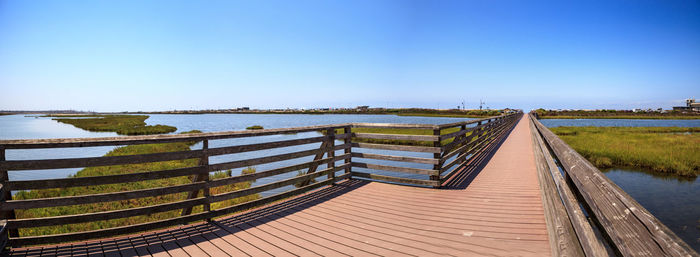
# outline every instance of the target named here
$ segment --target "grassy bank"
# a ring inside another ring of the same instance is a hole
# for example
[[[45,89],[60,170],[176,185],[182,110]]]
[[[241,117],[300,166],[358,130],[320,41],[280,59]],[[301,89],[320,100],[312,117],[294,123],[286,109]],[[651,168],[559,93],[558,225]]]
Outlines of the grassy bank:
[[[380,128],[352,128],[352,133],[368,133],[385,134],[408,135],[433,135],[433,130],[425,129],[402,129]],[[423,141],[401,140],[380,139],[358,138],[353,138],[352,142],[374,143],[381,144],[409,145],[418,146],[433,146],[433,141]],[[458,131],[460,127],[455,127],[453,128],[445,129],[441,131],[441,135],[452,133]],[[441,142],[442,146],[453,141],[452,137]],[[344,129],[337,129],[335,134],[340,134],[344,133]],[[470,135],[470,132],[465,135]]]
[[[700,116],[655,116],[633,115],[621,115],[617,116],[540,116],[540,119],[647,119],[668,120],[687,120],[700,119]]]
[[[653,111],[649,112],[645,111],[639,112],[634,112],[630,110],[596,110],[592,111],[582,110],[561,110],[563,111],[539,109],[535,111],[540,119],[700,119],[700,113],[683,112],[675,111],[659,112]]]
[[[16,210],[17,218],[34,218],[52,216],[77,214],[126,209],[178,201],[186,199],[187,191],[175,194],[102,203],[77,205],[23,210]],[[72,196],[126,191],[186,184],[191,183],[192,176],[184,176],[180,177],[135,182],[82,187],[76,187],[60,189],[48,189],[21,191],[16,194],[14,199],[29,199],[65,196]],[[92,230],[121,226],[177,217],[181,215],[181,210],[174,210],[155,214],[85,223],[21,229],[20,236],[31,236]],[[80,170],[72,177],[85,177],[111,175],[172,169],[196,166],[198,159],[181,160],[137,164],[91,167]],[[180,142],[174,143],[135,145],[115,148],[105,156],[116,156],[165,152],[186,151],[196,142]],[[235,184],[211,189],[212,195],[230,191],[249,188],[252,182],[242,182]],[[212,204],[212,209],[215,209],[260,198],[257,194]],[[212,179],[232,176],[230,172],[217,172],[211,175]],[[201,212],[203,207],[199,206],[192,212]],[[256,171],[250,168],[243,172],[249,173]]]
[[[84,115],[71,115],[73,116],[58,115],[49,117],[59,117],[52,119],[59,122],[66,123],[85,130],[97,132],[115,132],[120,135],[138,135],[161,134],[176,132],[177,128],[172,126],[162,125],[146,125],[145,120],[150,116],[144,115],[92,115],[88,116]]]
[[[696,176],[700,174],[700,135],[696,134],[700,132],[700,128],[660,127],[559,127],[550,129],[584,157],[600,168],[618,167],[622,166],[648,169],[659,172],[670,173],[686,176]]]

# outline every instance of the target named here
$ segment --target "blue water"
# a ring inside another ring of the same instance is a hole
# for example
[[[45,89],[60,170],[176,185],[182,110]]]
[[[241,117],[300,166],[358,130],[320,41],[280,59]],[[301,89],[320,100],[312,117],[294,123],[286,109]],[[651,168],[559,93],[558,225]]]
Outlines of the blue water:
[[[469,119],[461,118],[433,117],[422,117],[387,115],[335,115],[228,114],[199,114],[195,115],[177,114],[152,114],[146,121],[148,125],[164,124],[178,127],[177,133],[193,130],[200,130],[204,132],[210,132],[242,130],[251,125],[260,125],[266,128],[278,128],[358,122],[381,123],[404,123],[437,124],[454,122]],[[47,117],[16,115],[0,116],[0,139],[75,138],[117,136],[114,132],[91,132],[76,128],[71,125],[56,122]],[[6,150],[6,159],[11,160],[21,160],[90,157],[95,157],[104,155],[115,147],[84,147],[78,148]],[[210,141],[210,147],[216,147],[313,137],[321,134],[315,132],[279,135],[248,138],[217,140]],[[318,148],[321,143],[229,155],[215,156],[211,157],[210,162],[215,163],[238,160],[311,149]],[[67,169],[10,171],[10,180],[28,180],[58,178],[64,178],[77,172],[80,168]],[[291,165],[311,160],[313,156],[309,157],[255,166],[260,171]],[[257,180],[256,184],[262,184],[267,183],[294,175],[290,173]],[[432,154],[422,153],[403,153],[404,155],[431,158]],[[423,168],[429,168],[429,165],[413,164],[408,167]],[[390,161],[374,161],[374,163],[396,165]],[[242,169],[236,169],[232,174],[239,174]],[[369,152],[383,152],[379,150],[363,150]],[[193,149],[201,148],[201,144],[196,144]],[[381,173],[387,175],[403,175],[390,173]],[[421,175],[412,175],[408,177],[417,178]],[[382,151],[387,154],[392,151]],[[343,144],[339,141],[335,144]]]
[[[604,172],[605,175],[647,209],[664,224],[697,251],[700,251],[700,180],[696,178],[681,177],[672,175],[626,169],[612,169]]]

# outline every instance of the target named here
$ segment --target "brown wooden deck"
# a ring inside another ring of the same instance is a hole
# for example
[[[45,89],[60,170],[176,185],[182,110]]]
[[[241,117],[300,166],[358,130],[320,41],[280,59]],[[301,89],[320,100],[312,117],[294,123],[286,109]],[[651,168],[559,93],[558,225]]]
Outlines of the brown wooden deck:
[[[78,256],[247,256],[339,256],[343,255],[362,256],[374,255],[393,256],[549,256],[550,251],[527,117],[523,117],[504,142],[465,167],[463,171],[444,184],[446,189],[419,188],[358,180],[350,180],[278,203],[207,223],[200,223],[139,235],[62,245],[12,249],[11,256],[73,255]]]

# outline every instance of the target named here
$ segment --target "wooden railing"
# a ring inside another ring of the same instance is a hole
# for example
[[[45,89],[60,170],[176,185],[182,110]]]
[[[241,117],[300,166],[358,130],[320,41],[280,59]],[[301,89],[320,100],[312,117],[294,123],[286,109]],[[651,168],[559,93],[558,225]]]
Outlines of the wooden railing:
[[[353,128],[405,130],[421,130],[429,135],[384,134],[370,133],[352,133],[353,137],[359,139],[352,143],[352,167],[399,173],[406,173],[418,178],[409,178],[405,176],[387,175],[352,170],[352,177],[405,184],[439,187],[448,179],[458,172],[460,167],[468,161],[470,157],[482,150],[499,138],[510,128],[514,126],[523,113],[515,113],[507,115],[440,125],[390,124],[353,124]],[[377,149],[389,151],[397,151],[395,155],[355,152],[355,149]],[[405,164],[404,166],[377,164],[360,161],[356,158],[390,161]],[[361,140],[390,140],[389,143],[363,143]],[[428,156],[420,157],[398,153],[417,153]],[[406,167],[407,164],[415,167]],[[397,145],[395,140],[400,141]]]
[[[521,113],[442,125],[391,124],[344,124],[261,130],[168,135],[70,139],[0,140],[0,179],[2,183],[0,205],[0,243],[7,242],[10,247],[76,241],[134,233],[210,219],[299,195],[307,191],[332,184],[340,180],[355,178],[406,184],[438,187],[475,153],[483,149],[515,124]],[[55,149],[76,147],[117,146],[175,142],[201,142],[202,148],[183,151],[132,155],[34,160],[5,160],[5,150],[24,149]],[[10,180],[8,174],[13,171],[76,168],[146,163],[198,159],[196,166],[175,169],[112,175],[36,180]],[[13,199],[12,192],[38,189],[84,187],[165,179],[186,176],[190,182],[183,184],[126,191],[32,199]],[[182,200],[123,209],[36,218],[16,218],[15,210],[92,204],[163,196],[172,194],[187,194]],[[18,231],[22,229],[110,220],[179,210],[180,216],[141,223],[95,230],[36,236],[20,236]],[[211,172],[271,164],[278,165],[266,170],[211,180]],[[288,175],[265,184],[213,194],[210,189],[248,181],[253,181],[283,174]],[[353,129],[403,129],[432,131],[432,135],[391,134],[387,133],[354,133]],[[250,201],[214,209],[212,204],[241,197],[264,193],[269,195]],[[295,134],[294,139],[263,142],[269,136]],[[410,165],[427,165],[430,167],[410,167],[382,164],[375,161],[404,163]],[[381,173],[382,171],[404,173],[427,177],[423,179]],[[252,144],[229,144],[233,139],[254,139]],[[213,157],[223,156],[240,157],[213,163]],[[269,192],[285,188],[289,190],[282,192]],[[291,186],[301,182],[308,182],[298,187]],[[385,154],[395,151],[409,154]],[[322,175],[324,180],[311,182]],[[305,174],[288,174],[305,170]],[[355,169],[370,169],[366,173]]]
[[[626,193],[589,162],[538,121],[535,115],[531,113],[529,117],[532,134],[533,144],[549,237],[554,256],[608,256],[612,255],[629,256],[700,256],[681,239],[647,210]]]

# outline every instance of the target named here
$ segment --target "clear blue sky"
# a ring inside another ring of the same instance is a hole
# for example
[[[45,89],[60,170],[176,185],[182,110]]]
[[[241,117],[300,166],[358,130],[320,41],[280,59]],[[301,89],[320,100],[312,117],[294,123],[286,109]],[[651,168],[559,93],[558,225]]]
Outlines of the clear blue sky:
[[[170,1],[17,1],[0,0],[0,109],[71,109],[100,111],[196,109],[247,106],[254,108],[387,106],[402,107],[453,108],[464,99],[471,108],[477,107],[479,99],[485,99],[490,108],[629,108],[670,107],[688,97],[700,97],[700,1],[694,1],[426,1]]]

